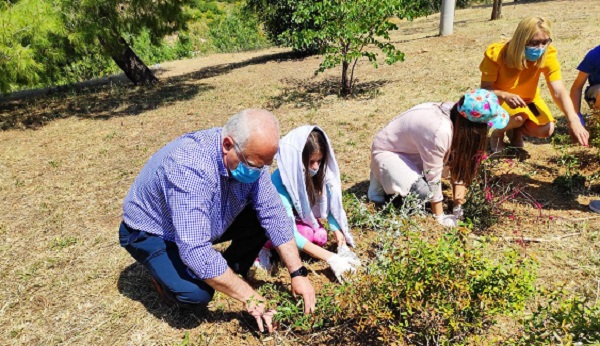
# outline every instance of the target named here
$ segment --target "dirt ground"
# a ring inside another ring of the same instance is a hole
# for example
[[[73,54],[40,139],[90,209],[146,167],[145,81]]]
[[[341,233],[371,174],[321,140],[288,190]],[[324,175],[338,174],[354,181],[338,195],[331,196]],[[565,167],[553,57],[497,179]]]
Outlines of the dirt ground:
[[[438,38],[439,14],[399,24],[400,29],[392,34],[392,42],[407,54],[404,62],[373,69],[367,61],[357,64],[358,92],[354,98],[339,98],[335,92],[340,70],[332,70],[315,77],[314,72],[322,59],[317,56],[298,58],[283,49],[216,55],[161,64],[157,70],[162,83],[154,89],[134,88],[117,76],[78,92],[72,89],[43,96],[4,98],[0,107],[0,233],[4,241],[0,246],[0,345],[168,345],[205,344],[252,345],[297,344],[319,340],[319,335],[303,337],[285,329],[271,336],[259,336],[252,321],[239,313],[242,304],[218,294],[206,311],[182,311],[162,303],[150,284],[149,277],[118,244],[117,234],[123,199],[134,178],[152,153],[183,133],[222,125],[228,117],[244,108],[268,108],[280,119],[283,134],[300,124],[319,124],[332,140],[341,169],[344,189],[365,196],[369,171],[369,148],[374,134],[394,116],[416,104],[428,101],[455,101],[463,93],[479,85],[479,63],[488,44],[510,36],[521,18],[528,15],[542,15],[553,21],[554,39],[568,89],[576,75],[576,67],[587,51],[600,43],[600,8],[596,0],[504,3],[502,20],[490,22],[491,7],[487,5],[456,11],[454,35]],[[532,157],[512,172],[515,180],[524,184],[528,193],[544,204],[543,223],[531,206],[514,206],[527,216],[517,225],[506,219],[493,230],[497,236],[512,235],[516,228],[526,236],[548,238],[573,235],[559,240],[528,245],[540,262],[538,280],[540,285],[564,282],[576,289],[596,291],[600,284],[600,218],[586,208],[590,200],[599,198],[597,179],[588,190],[569,196],[556,192],[551,181],[566,170],[558,158],[569,153],[580,159],[577,170],[590,178],[599,172],[599,150],[571,146],[561,153],[549,140],[527,141],[526,148]],[[365,259],[370,233],[356,229],[359,255]],[[557,134],[566,133],[564,121],[543,84],[543,95],[559,119]],[[332,280],[321,271],[310,276],[316,283]],[[324,269],[323,263],[309,262],[311,269]],[[283,274],[268,280],[288,280]]]

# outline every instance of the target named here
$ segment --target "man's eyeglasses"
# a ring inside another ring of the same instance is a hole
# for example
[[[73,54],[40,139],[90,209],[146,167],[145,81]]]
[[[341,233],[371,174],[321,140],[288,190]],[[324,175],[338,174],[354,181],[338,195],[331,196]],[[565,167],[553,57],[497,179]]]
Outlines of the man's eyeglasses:
[[[266,165],[260,166],[260,167],[253,164],[246,159],[241,149],[240,149],[238,145],[232,137],[231,139],[234,145],[234,150],[238,156],[238,160],[239,158],[240,154],[242,158],[244,163],[250,168],[253,169],[261,170],[265,167],[268,167],[268,165]]]
[[[527,44],[527,46],[535,47],[540,46],[540,45],[545,46],[551,43],[552,43],[553,40],[550,38],[542,40],[530,40]]]

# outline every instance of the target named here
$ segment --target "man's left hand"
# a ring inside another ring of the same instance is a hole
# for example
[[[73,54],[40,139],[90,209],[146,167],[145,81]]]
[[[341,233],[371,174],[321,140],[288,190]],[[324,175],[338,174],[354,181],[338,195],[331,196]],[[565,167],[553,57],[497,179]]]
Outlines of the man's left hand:
[[[302,295],[304,302],[304,310],[305,314],[313,313],[315,309],[316,302],[315,291],[312,285],[307,277],[297,276],[291,279],[292,290],[293,294]]]

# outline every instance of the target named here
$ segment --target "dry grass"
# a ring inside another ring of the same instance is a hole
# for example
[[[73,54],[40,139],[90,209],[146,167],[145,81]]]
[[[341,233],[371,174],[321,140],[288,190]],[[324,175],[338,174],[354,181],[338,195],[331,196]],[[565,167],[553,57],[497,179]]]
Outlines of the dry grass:
[[[0,344],[46,345],[51,344],[103,345],[124,344],[138,345],[183,343],[186,332],[193,344],[297,344],[295,335],[284,332],[266,339],[255,333],[253,323],[239,315],[240,304],[219,294],[209,307],[210,313],[173,310],[161,303],[149,284],[148,276],[117,243],[122,201],[136,174],[151,154],[173,138],[190,131],[222,125],[229,116],[246,107],[270,107],[280,119],[284,132],[307,122],[321,125],[334,142],[345,188],[364,196],[368,176],[369,148],[373,135],[398,113],[424,101],[452,101],[479,83],[478,65],[486,45],[510,34],[524,15],[542,15],[552,19],[565,83],[569,87],[576,74],[575,67],[589,49],[598,45],[600,8],[595,0],[505,3],[502,21],[489,22],[490,6],[456,11],[455,35],[437,38],[439,15],[405,23],[391,37],[406,54],[406,62],[373,70],[366,61],[358,65],[359,93],[356,98],[340,99],[333,93],[332,80],[338,76],[335,70],[313,78],[320,57],[296,58],[281,49],[238,54],[226,54],[162,64],[162,86],[151,90],[132,88],[116,80],[82,91],[35,98],[6,100],[0,109],[4,131],[0,133],[0,233],[3,239],[0,249]],[[537,225],[530,207],[518,206],[532,216],[519,227],[527,236],[547,237],[579,231],[581,235],[556,242],[529,245],[528,251],[534,251],[541,263],[539,283],[543,285],[562,281],[595,291],[600,277],[599,220],[587,211],[587,203],[598,195],[582,194],[569,199],[555,193],[549,183],[565,170],[552,160],[559,154],[547,140],[525,144],[532,157],[514,176],[526,184],[530,193],[546,203],[545,213],[556,218]],[[599,171],[597,150],[568,149],[589,156],[581,170],[588,174]],[[494,231],[499,235],[511,235],[516,226],[504,222]],[[359,254],[366,255],[368,236],[359,234]],[[320,273],[315,280],[328,280]]]

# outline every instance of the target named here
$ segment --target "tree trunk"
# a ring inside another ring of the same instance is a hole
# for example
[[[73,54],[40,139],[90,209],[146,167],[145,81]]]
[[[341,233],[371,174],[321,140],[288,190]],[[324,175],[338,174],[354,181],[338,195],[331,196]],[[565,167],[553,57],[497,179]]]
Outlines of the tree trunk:
[[[493,0],[493,8],[491,18],[491,20],[496,20],[501,18],[502,16],[502,0]]]
[[[345,96],[351,94],[352,90],[351,89],[351,83],[352,81],[348,78],[348,74],[349,62],[343,60],[342,65],[342,85],[341,94]]]
[[[100,37],[100,42],[105,48],[109,48],[111,58],[115,61],[115,62],[123,71],[127,77],[133,84],[150,86],[158,83],[158,79],[146,65],[135,53],[127,43],[124,38],[120,37],[118,39],[118,43],[113,45],[107,46],[106,41]]]

